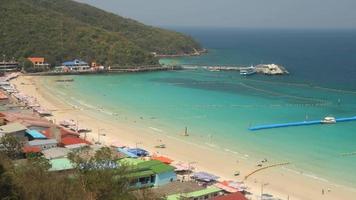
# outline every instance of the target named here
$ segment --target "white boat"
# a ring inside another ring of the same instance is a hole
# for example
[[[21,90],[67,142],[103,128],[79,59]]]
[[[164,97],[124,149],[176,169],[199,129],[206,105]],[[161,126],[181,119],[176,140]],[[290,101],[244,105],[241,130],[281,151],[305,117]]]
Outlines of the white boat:
[[[245,76],[251,75],[256,73],[256,71],[255,67],[252,66],[244,69],[242,69],[240,71],[240,75]]]
[[[332,124],[336,123],[336,121],[335,117],[328,116],[326,117],[322,120],[320,121],[324,124]]]

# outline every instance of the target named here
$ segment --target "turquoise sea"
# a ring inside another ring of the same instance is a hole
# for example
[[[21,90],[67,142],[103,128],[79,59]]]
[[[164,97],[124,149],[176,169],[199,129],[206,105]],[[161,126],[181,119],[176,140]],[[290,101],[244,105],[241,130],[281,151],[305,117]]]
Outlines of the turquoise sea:
[[[195,142],[209,145],[243,155],[253,155],[255,159],[267,158],[277,161],[288,161],[307,174],[352,187],[356,187],[356,156],[340,156],[344,153],[356,152],[356,122],[349,122],[330,125],[321,125],[275,129],[252,132],[248,130],[249,126],[264,124],[320,119],[328,115],[339,117],[347,117],[356,116],[356,31],[303,31],[285,30],[197,29],[179,29],[177,30],[190,34],[209,49],[209,54],[199,57],[194,57],[163,60],[163,62],[215,65],[222,64],[247,65],[263,63],[274,63],[284,65],[291,73],[287,76],[270,76],[256,75],[242,78],[237,72],[212,72],[204,70],[191,70],[164,72],[106,75],[74,76],[74,82],[66,84],[56,84],[56,89],[72,103],[88,107],[99,107],[106,111],[107,115],[119,121],[135,121],[138,126],[153,127],[169,134],[175,135],[187,127]],[[46,81],[54,80],[50,76]]]

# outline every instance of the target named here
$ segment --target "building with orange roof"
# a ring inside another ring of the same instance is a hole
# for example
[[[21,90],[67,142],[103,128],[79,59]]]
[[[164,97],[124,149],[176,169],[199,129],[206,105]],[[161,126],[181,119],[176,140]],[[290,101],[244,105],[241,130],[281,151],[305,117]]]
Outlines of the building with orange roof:
[[[30,153],[37,153],[41,152],[41,148],[36,146],[24,146],[23,149],[23,151],[25,154]]]
[[[48,68],[49,66],[49,64],[45,62],[45,58],[43,57],[28,57],[28,61],[29,59],[33,64],[35,68]]]

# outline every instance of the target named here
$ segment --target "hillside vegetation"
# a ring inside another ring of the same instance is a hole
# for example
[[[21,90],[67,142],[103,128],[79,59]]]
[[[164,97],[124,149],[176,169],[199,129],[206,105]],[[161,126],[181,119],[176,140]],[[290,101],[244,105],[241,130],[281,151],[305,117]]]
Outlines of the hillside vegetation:
[[[179,33],[158,28],[151,27],[130,19],[124,18],[88,5],[69,0],[0,0],[0,54],[10,57],[18,58],[32,56],[43,56],[47,58],[51,64],[58,64],[63,61],[68,59],[81,58],[88,61],[95,60],[100,63],[108,65],[121,65],[119,66],[157,64],[157,59],[152,56],[152,51],[161,54],[174,54],[191,53],[200,49],[199,44],[195,42],[192,38]]]

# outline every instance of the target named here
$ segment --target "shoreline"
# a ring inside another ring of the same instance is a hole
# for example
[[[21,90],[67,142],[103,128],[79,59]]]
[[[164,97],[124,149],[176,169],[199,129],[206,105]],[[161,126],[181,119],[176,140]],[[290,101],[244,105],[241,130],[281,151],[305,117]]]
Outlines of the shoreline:
[[[17,79],[12,81],[16,86],[19,91],[36,97],[39,103],[47,109],[53,111],[54,119],[58,121],[74,116],[78,116],[81,124],[92,129],[94,131],[88,134],[90,138],[95,140],[96,134],[96,130],[101,127],[109,127],[105,139],[106,145],[112,141],[118,141],[122,144],[133,146],[140,140],[140,145],[151,152],[157,151],[153,146],[157,144],[157,140],[162,140],[167,144],[167,149],[159,150],[161,154],[171,157],[172,159],[191,162],[192,161],[197,161],[196,167],[202,170],[212,172],[226,179],[243,181],[243,177],[257,168],[246,161],[246,162],[228,152],[218,152],[208,147],[190,143],[184,140],[178,140],[170,135],[147,127],[139,127],[135,123],[110,121],[101,119],[97,116],[95,116],[89,111],[74,108],[61,99],[46,88],[42,86],[40,80],[36,80],[36,76],[21,76]],[[350,191],[346,188],[336,186],[330,183],[319,180],[309,179],[297,173],[289,172],[289,169],[277,167],[259,172],[246,181],[246,184],[255,195],[260,193],[261,184],[269,183],[265,190],[267,192],[284,199],[289,195],[289,199],[352,199],[356,191]],[[330,188],[331,192],[321,196],[321,189]],[[233,173],[237,168],[242,174],[238,177],[233,176]],[[21,85],[22,82],[30,84]],[[207,157],[201,156],[208,153]],[[240,163],[235,163],[237,158]],[[289,185],[287,189],[285,185]],[[303,188],[299,187],[303,184]]]

